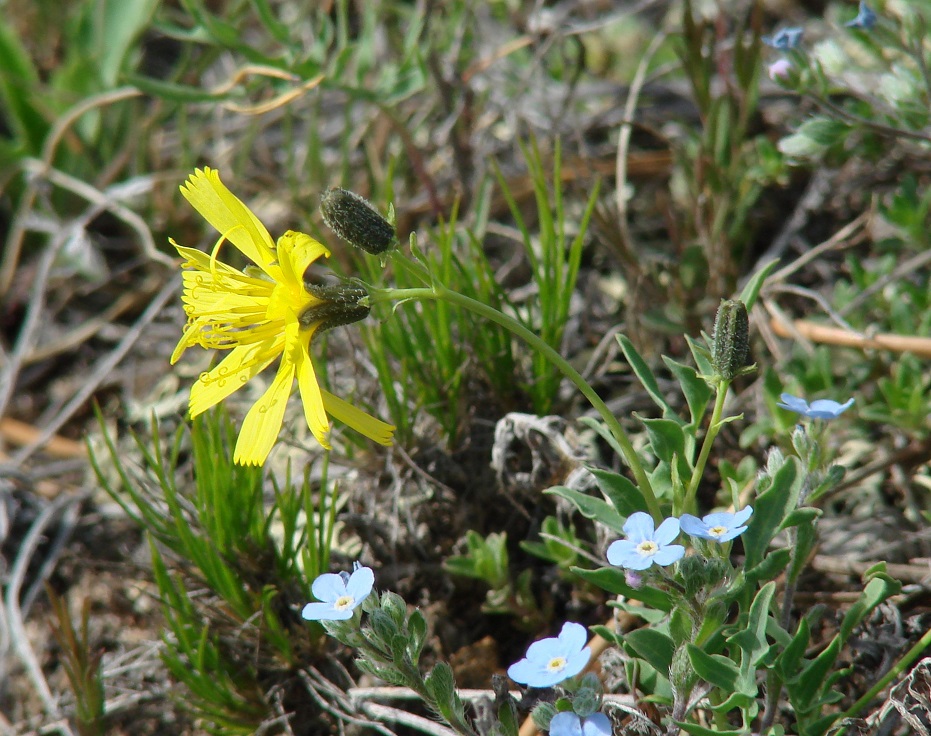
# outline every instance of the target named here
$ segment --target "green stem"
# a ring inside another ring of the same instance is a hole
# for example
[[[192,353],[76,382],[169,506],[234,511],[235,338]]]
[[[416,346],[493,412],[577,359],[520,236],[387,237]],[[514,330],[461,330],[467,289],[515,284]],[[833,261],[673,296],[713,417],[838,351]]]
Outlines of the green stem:
[[[432,286],[423,288],[394,288],[380,289],[369,286],[370,303],[406,301],[410,300],[421,301],[442,300],[482,316],[514,334],[545,357],[573,383],[597,411],[617,441],[643,495],[648,509],[657,524],[664,519],[650,481],[630,440],[617,419],[587,381],[561,355],[542,339],[515,319],[486,304],[451,290],[434,280]],[[396,258],[395,263],[404,263],[408,269],[423,278],[423,274],[409,261]]]
[[[707,431],[705,435],[700,453],[693,470],[680,513],[695,513],[696,509],[695,499],[698,487],[704,471],[714,441],[722,426],[721,419],[727,394],[731,382],[722,380],[718,385],[714,407]]]

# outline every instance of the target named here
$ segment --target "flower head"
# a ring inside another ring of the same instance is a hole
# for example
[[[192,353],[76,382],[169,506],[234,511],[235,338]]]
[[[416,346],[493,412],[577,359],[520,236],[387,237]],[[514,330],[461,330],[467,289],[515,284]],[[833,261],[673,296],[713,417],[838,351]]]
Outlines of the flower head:
[[[518,683],[540,688],[553,686],[581,672],[589,661],[592,651],[586,644],[587,635],[585,627],[577,623],[567,622],[563,626],[558,637],[545,638],[530,645],[525,657],[508,668],[508,676]]]
[[[798,27],[789,27],[780,30],[771,36],[762,36],[763,43],[772,48],[780,50],[789,50],[797,47],[801,40],[804,32],[802,28]]]
[[[771,80],[776,81],[780,79],[785,79],[789,77],[792,66],[791,62],[787,59],[781,58],[769,65],[767,71]]]
[[[871,30],[876,25],[877,19],[877,14],[862,0],[859,5],[858,15],[852,20],[844,24],[847,28],[859,29],[867,31]]]
[[[374,572],[369,568],[357,564],[352,574],[341,572],[337,574],[327,573],[317,576],[312,585],[312,593],[320,602],[313,602],[306,604],[302,611],[302,618],[309,620],[346,620],[352,617],[354,609],[371,593],[374,582]]]
[[[549,727],[549,736],[611,736],[612,732],[611,720],[603,713],[597,712],[583,718],[571,711],[564,711],[557,714],[551,719]]]
[[[263,465],[279,433],[295,376],[300,390],[306,422],[320,444],[329,449],[329,414],[380,444],[390,444],[394,427],[376,419],[320,388],[309,353],[311,340],[317,332],[364,317],[368,310],[358,287],[313,287],[304,283],[304,274],[310,264],[330,251],[307,234],[289,230],[274,243],[265,227],[251,211],[223,185],[215,169],[196,170],[181,188],[182,194],[221,235],[211,255],[170,241],[184,259],[182,299],[189,321],[170,361],[174,364],[186,348],[196,345],[230,352],[215,368],[201,375],[191,389],[189,407],[192,418],[220,402],[280,358],[277,374],[268,389],[247,413],[234,452],[236,464]],[[242,271],[218,259],[218,251],[227,240],[258,267]]]
[[[683,557],[685,550],[682,545],[670,544],[680,532],[679,520],[675,518],[667,518],[654,532],[654,521],[649,514],[642,512],[635,512],[628,517],[623,529],[628,538],[624,540],[617,540],[610,545],[607,551],[607,559],[613,565],[634,570],[645,570],[655,563],[660,566],[666,566],[675,562]]]
[[[781,401],[776,404],[780,407],[792,411],[811,419],[834,419],[851,407],[854,403],[854,398],[850,398],[847,402],[841,404],[833,400],[816,400],[810,403],[801,398],[783,392],[780,396]]]
[[[752,507],[748,506],[737,512],[720,512],[708,514],[700,519],[690,514],[683,514],[680,518],[680,526],[682,531],[691,536],[715,541],[722,543],[732,540],[744,532],[747,528],[745,523],[753,513]]]

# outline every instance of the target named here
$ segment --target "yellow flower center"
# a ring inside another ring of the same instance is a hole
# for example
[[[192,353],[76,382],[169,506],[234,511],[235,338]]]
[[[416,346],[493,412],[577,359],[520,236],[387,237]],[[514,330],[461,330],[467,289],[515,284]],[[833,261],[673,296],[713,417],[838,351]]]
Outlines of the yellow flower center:
[[[659,548],[655,542],[651,540],[647,540],[640,543],[636,548],[639,554],[643,556],[653,556],[658,552]]]
[[[334,609],[341,611],[348,609],[352,609],[355,602],[354,597],[347,595],[339,597],[334,604]]]
[[[709,528],[708,533],[712,535],[713,537],[717,538],[721,536],[727,532],[727,528],[723,526],[717,526]]]
[[[557,673],[561,671],[566,667],[567,663],[566,658],[562,657],[553,657],[547,665],[547,670],[553,673]]]

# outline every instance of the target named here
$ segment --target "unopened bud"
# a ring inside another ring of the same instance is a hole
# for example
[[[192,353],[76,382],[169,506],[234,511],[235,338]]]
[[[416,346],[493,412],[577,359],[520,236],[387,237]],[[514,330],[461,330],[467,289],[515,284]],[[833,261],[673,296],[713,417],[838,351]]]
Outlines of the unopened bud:
[[[305,328],[317,325],[316,331],[320,332],[365,319],[371,311],[367,300],[368,294],[365,288],[359,285],[342,283],[328,286],[316,285],[305,281],[304,286],[308,293],[320,300],[320,303],[309,306],[299,315],[299,322]]]
[[[747,364],[749,353],[749,321],[746,306],[740,300],[722,300],[716,316],[712,345],[712,363],[716,376],[729,382],[742,373]]]
[[[359,195],[341,188],[331,188],[325,191],[321,199],[321,211],[325,224],[342,240],[373,255],[381,254],[398,244],[394,225],[378,212],[369,202]]]

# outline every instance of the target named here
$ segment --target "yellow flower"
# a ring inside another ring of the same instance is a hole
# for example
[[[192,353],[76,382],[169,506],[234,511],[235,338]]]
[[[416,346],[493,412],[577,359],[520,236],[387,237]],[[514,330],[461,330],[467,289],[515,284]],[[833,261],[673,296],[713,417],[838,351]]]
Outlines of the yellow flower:
[[[192,418],[223,400],[280,357],[277,375],[267,390],[247,413],[235,447],[234,462],[246,465],[263,465],[278,436],[295,376],[297,380],[308,426],[321,445],[330,450],[328,414],[380,444],[391,445],[394,428],[319,387],[308,349],[316,331],[352,320],[333,319],[334,306],[325,299],[326,288],[316,295],[309,293],[302,280],[306,269],[317,257],[331,255],[323,245],[304,233],[289,230],[274,244],[266,228],[248,208],[223,185],[216,170],[195,170],[180,192],[221,235],[211,255],[171,242],[184,259],[183,300],[189,323],[170,360],[173,365],[186,348],[193,346],[231,351],[217,366],[201,375],[191,390],[189,406]],[[218,260],[217,254],[224,241],[229,241],[259,268],[242,271]]]

